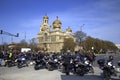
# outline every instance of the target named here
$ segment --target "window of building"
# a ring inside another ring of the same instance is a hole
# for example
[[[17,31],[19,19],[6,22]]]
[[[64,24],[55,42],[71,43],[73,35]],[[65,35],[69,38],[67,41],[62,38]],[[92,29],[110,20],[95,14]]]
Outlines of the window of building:
[[[55,42],[56,40],[56,36],[51,36],[51,42]]]

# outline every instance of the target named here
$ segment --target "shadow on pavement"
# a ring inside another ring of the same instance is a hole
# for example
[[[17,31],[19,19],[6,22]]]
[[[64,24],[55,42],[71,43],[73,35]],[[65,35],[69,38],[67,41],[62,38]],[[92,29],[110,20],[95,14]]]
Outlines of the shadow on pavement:
[[[83,76],[73,75],[61,75],[61,80],[103,80],[102,77],[95,75],[87,75]]]
[[[87,75],[83,76],[73,75],[61,75],[61,80],[103,80],[103,77],[96,75]],[[112,80],[120,80],[120,79],[116,79],[112,78]]]

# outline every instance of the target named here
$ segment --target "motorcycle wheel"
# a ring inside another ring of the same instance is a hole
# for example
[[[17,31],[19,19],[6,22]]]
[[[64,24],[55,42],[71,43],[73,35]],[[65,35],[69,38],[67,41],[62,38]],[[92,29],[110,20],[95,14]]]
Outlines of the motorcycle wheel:
[[[22,64],[20,63],[18,63],[17,67],[20,68],[22,68]]]
[[[76,72],[79,76],[84,76],[84,70],[80,69],[82,68],[78,68],[77,67]]]
[[[7,66],[10,67],[12,67],[12,63],[10,62],[8,62]]]
[[[103,74],[104,80],[111,80],[111,76],[109,72],[105,71],[103,71]]]
[[[53,70],[52,66],[48,64],[47,67],[49,71],[53,71]]]
[[[69,72],[66,72],[66,75],[69,75]]]
[[[39,70],[40,69],[38,65],[35,65],[34,68],[35,70]]]
[[[93,67],[90,67],[89,71],[90,73],[94,73],[94,71]]]
[[[63,73],[65,73],[65,68],[66,67],[62,66],[61,71]]]

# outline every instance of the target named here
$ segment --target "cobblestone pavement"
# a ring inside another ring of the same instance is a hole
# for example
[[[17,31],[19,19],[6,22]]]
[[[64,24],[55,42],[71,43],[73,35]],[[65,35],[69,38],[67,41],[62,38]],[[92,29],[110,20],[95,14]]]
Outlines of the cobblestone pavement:
[[[57,70],[51,71],[49,71],[45,69],[43,69],[35,71],[33,68],[33,66],[26,67],[19,69],[15,66],[15,67],[8,68],[6,67],[0,67],[0,80],[103,80],[103,79],[100,75],[101,71],[102,72],[98,67],[94,67],[95,72],[94,74],[90,73],[85,75],[86,76],[80,77],[82,76],[73,75],[72,73],[68,76],[67,76],[63,73],[61,73],[61,72]],[[113,77],[112,80],[120,80],[120,78],[118,77]]]

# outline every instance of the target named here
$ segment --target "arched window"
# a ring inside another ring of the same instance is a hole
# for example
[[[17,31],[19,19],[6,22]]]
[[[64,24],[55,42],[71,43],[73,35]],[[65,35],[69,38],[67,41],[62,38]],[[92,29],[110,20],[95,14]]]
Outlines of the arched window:
[[[45,24],[47,22],[45,19]]]
[[[48,23],[48,21],[46,20],[43,21],[46,23]]]
[[[44,35],[45,39],[46,42],[48,38],[47,33],[46,32]]]

